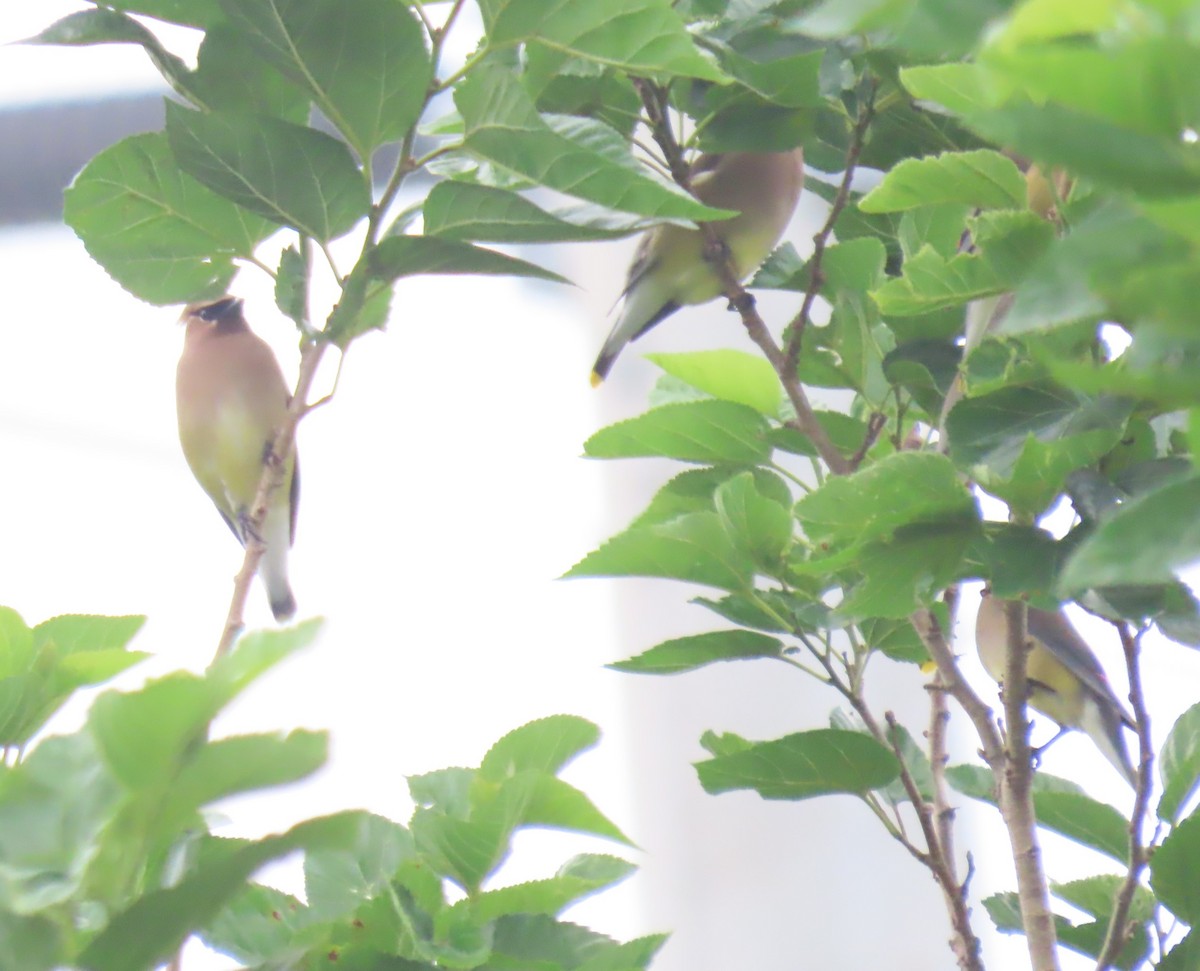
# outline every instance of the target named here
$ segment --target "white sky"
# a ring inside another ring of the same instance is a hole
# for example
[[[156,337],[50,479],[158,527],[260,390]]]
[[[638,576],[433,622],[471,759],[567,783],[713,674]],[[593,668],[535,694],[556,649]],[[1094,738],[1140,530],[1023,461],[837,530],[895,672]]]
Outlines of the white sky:
[[[695,741],[706,727],[763,738],[821,725],[834,699],[760,665],[724,666],[675,680],[639,679],[601,667],[664,639],[718,626],[675,583],[553,579],[628,520],[674,468],[657,462],[605,465],[580,459],[581,443],[600,425],[640,410],[655,370],[639,357],[654,349],[745,344],[720,306],[681,315],[623,356],[609,385],[591,393],[586,377],[627,259],[628,243],[567,249],[557,267],[582,284],[578,291],[477,277],[404,281],[388,332],[364,337],[349,354],[336,399],[301,425],[302,499],[292,573],[301,617],[324,615],[327,625],[317,645],[268,676],[221,720],[221,732],[311,727],[332,729],[331,763],[311,784],[225,805],[233,833],[265,833],[314,814],[360,805],[405,822],[409,813],[403,776],[449,765],[476,763],[489,743],[520,723],[562,710],[598,721],[605,739],[568,773],[643,849],[641,874],[572,915],[618,937],[676,929],[658,968],[792,970],[800,953],[811,966],[870,966],[887,954],[890,968],[952,968],[941,924],[913,942],[908,904],[925,920],[943,920],[934,886],[850,799],[768,804],[749,793],[710,798],[700,792],[689,763],[703,755]],[[9,281],[0,372],[0,453],[6,457],[6,516],[0,526],[0,599],[33,623],[61,612],[146,613],[150,619],[136,646],[156,654],[124,683],[182,667],[203,669],[219,633],[240,551],[181,461],[175,434],[173,379],[181,336],[173,310],[143,306],[110,281],[65,229],[49,227],[0,234],[0,265]],[[135,47],[66,49],[0,46],[0,102],[55,98],[143,88],[157,77]],[[1194,700],[1199,656],[1172,645],[1155,645],[1148,666],[1159,744],[1174,716]],[[1094,794],[1127,808],[1129,791],[1085,739],[1072,736],[1046,754],[1046,770],[1085,780]],[[296,357],[291,326],[274,310],[267,282],[245,271],[236,283],[252,322],[294,376]],[[959,818],[978,828],[976,892],[1012,888],[1003,841],[991,813],[965,808]],[[522,837],[511,880],[545,875],[572,853],[612,847],[553,833]],[[925,723],[919,677],[880,658],[872,673],[888,673],[880,695],[918,734]],[[80,4],[45,1],[6,9],[0,42],[28,36]],[[850,900],[896,922],[905,947],[859,935]],[[1083,875],[1099,868],[1095,857],[1046,838],[1051,872]],[[1119,648],[1099,625],[1098,648],[1121,694]],[[998,966],[1023,961],[1023,944],[987,936]],[[194,948],[184,967],[199,971],[232,966]],[[769,319],[783,319],[792,302],[771,294],[761,301]],[[975,684],[987,686],[967,636],[960,650]],[[249,603],[251,624],[271,623],[260,588]],[[271,880],[296,890],[294,870],[275,868]],[[77,707],[56,727],[67,731],[83,716]]]

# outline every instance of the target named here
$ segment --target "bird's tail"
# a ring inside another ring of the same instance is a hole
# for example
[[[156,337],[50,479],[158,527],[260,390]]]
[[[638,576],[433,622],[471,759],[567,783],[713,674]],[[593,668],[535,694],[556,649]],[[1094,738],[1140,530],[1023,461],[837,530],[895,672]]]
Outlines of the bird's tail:
[[[1105,756],[1131,785],[1136,787],[1136,770],[1130,757],[1122,729],[1124,720],[1120,708],[1104,699],[1089,697],[1085,702],[1079,726],[1092,740]]]
[[[266,549],[261,562],[260,573],[267,591],[269,603],[275,620],[282,623],[291,619],[297,611],[296,602],[288,581],[287,563],[290,541],[290,522],[288,506],[278,505],[269,510],[264,528]]]

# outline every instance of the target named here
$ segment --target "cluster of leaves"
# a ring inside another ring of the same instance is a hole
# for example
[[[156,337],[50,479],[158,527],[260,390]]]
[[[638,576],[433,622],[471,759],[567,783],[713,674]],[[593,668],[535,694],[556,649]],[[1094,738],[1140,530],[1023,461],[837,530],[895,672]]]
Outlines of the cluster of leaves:
[[[721,597],[700,600],[731,626],[657,647],[622,666],[661,673],[737,657],[820,665],[818,674],[855,699],[871,655],[920,664],[928,654],[908,618],[928,609],[948,628],[941,592],[961,580],[985,577],[998,595],[1050,605],[1071,596],[1105,615],[1200,644],[1200,609],[1174,571],[1200,553],[1190,514],[1197,498],[1194,294],[1200,279],[1200,100],[1194,80],[1200,38],[1188,0],[994,0],[949,6],[941,0],[563,0],[478,0],[484,34],[464,66],[445,74],[442,46],[464,3],[406,4],[394,0],[118,0],[66,18],[36,38],[45,44],[137,43],[177,91],[162,131],[125,140],[93,159],[67,194],[66,216],[94,257],[129,291],[154,303],[180,302],[225,291],[240,263],[273,275],[278,304],[309,340],[342,344],[385,321],[391,284],[405,274],[483,272],[560,279],[543,268],[478,244],[581,242],[629,234],[657,221],[717,220],[726,214],[701,205],[631,153],[648,85],[686,122],[688,150],[806,150],[810,189],[837,205],[830,244],[808,263],[786,245],[766,262],[752,284],[822,299],[828,321],[798,316],[784,338],[795,343],[795,375],[734,352],[657,356],[665,375],[650,412],[599,432],[586,445],[594,457],[663,456],[695,465],[669,481],[630,527],[583,560],[571,574],[668,577],[712,586]],[[893,809],[913,793],[894,784],[903,767],[919,784],[930,771],[911,735],[898,726],[886,735],[843,717],[831,727],[761,743],[710,734],[700,780],[713,791],[744,786],[781,799],[848,791]],[[1195,716],[1191,712],[1175,728],[1159,760],[1166,790],[1158,812],[1176,827],[1155,856],[1153,890],[1133,911],[1143,923],[1157,901],[1190,924],[1196,907],[1178,874],[1194,871]],[[1061,831],[1116,856],[1111,810],[1043,776],[1036,802],[1045,826],[1057,818],[1093,819],[1105,840],[1063,823]],[[469,821],[495,779],[482,767],[460,799],[452,776],[421,784],[448,833],[473,833]],[[797,422],[795,383],[848,395],[850,406],[814,416],[853,474],[825,477],[823,449]],[[467,906],[437,909],[438,951],[410,951],[404,960],[455,962],[485,946]],[[332,265],[342,298],[321,329],[308,320],[307,288],[316,251]],[[203,31],[195,68],[164,48],[148,17]],[[490,849],[473,862],[444,852],[432,871],[475,893],[493,858]],[[873,190],[844,197],[819,174],[840,172],[849,161],[882,174]],[[1106,883],[1100,879],[1056,891],[1104,924]],[[396,915],[437,901],[411,873],[387,892]],[[265,940],[325,934],[327,885],[303,909],[294,931]],[[1068,536],[1055,536],[1036,522],[1066,494],[1080,517]],[[395,211],[401,184],[419,169],[442,178],[415,206]],[[967,480],[1009,505],[1013,522],[985,522]],[[363,242],[353,267],[337,267],[327,244],[346,235]],[[257,256],[265,239],[290,233],[277,268]],[[966,768],[948,776],[964,793],[985,798],[986,786]],[[1118,326],[1131,346],[1119,355],[1099,334],[1102,321]],[[393,830],[366,827],[359,841],[378,850]],[[1095,928],[1062,939],[1095,954]],[[1136,961],[1150,946],[1135,934],[1123,962]],[[1187,963],[1190,937],[1162,965]],[[377,172],[390,144],[400,151],[388,173]],[[1002,927],[1012,924],[1000,901],[990,910]],[[574,201],[551,206],[545,189]]]
[[[255,840],[213,836],[206,813],[218,800],[304,779],[326,760],[327,736],[315,731],[209,738],[211,722],[250,683],[316,636],[317,623],[245,637],[202,676],[177,672],[125,693],[110,691],[95,698],[82,730],[29,742],[79,685],[100,683],[144,656],[126,647],[143,620],[135,617],[63,616],[30,629],[13,610],[0,609],[0,697],[5,707],[0,776],[0,966],[33,971],[70,967],[115,971],[153,967],[173,954],[191,932],[251,967],[323,967],[335,959],[352,968],[510,967],[535,962],[547,969],[643,968],[662,942],[657,936],[623,944],[556,918],[570,903],[627,877],[633,866],[613,856],[579,855],[546,879],[489,890],[519,828],[546,826],[629,842],[586,796],[556,776],[566,763],[597,740],[596,727],[579,718],[556,716],[529,723],[496,742],[478,769],[453,768],[408,780],[416,809],[409,827],[357,810],[302,822],[284,833]],[[303,850],[307,902],[248,880],[264,863]]]

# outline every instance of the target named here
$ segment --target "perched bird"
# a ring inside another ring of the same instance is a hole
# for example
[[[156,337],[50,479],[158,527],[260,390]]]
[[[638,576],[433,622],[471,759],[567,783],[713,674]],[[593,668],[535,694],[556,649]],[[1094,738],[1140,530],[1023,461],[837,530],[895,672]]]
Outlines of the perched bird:
[[[1136,773],[1127,750],[1121,727],[1136,728],[1134,720],[1115,695],[1096,656],[1063,614],[1029,607],[1027,613],[1027,629],[1032,646],[1026,661],[1030,705],[1057,722],[1063,732],[1074,727],[1083,730],[1131,785],[1136,785]],[[976,621],[976,641],[980,658],[989,676],[1002,683],[1006,668],[1007,632],[1005,601],[995,598],[985,588]]]
[[[191,470],[243,546],[250,537],[249,516],[273,437],[284,421],[290,398],[280,367],[268,345],[248,328],[240,299],[228,297],[186,306],[180,320],[186,324],[184,347],[177,369],[177,412],[181,446]],[[284,622],[295,613],[296,604],[287,579],[287,554],[294,535],[299,483],[298,471],[293,457],[283,486],[273,494],[261,535],[266,548],[260,567],[275,620]]]
[[[729,251],[736,275],[742,280],[758,267],[778,242],[794,212],[803,185],[803,160],[800,148],[786,153],[733,153],[700,156],[691,168],[691,187],[695,196],[706,205],[740,212],[739,216],[711,223]],[[598,356],[592,370],[592,386],[602,383],[621,349],[683,306],[701,304],[720,296],[723,288],[712,266],[705,260],[703,236],[698,230],[665,223],[648,231],[642,238],[628,274],[621,313]]]

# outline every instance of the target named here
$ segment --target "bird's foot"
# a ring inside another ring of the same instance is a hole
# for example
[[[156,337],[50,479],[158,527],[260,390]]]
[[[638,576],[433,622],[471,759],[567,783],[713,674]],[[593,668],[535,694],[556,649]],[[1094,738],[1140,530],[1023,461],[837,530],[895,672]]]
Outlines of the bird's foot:
[[[254,527],[250,515],[247,510],[243,509],[238,512],[237,520],[239,531],[243,539],[244,544],[252,540],[259,544],[264,544],[264,539]]]

